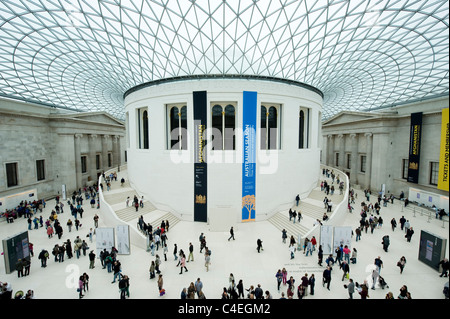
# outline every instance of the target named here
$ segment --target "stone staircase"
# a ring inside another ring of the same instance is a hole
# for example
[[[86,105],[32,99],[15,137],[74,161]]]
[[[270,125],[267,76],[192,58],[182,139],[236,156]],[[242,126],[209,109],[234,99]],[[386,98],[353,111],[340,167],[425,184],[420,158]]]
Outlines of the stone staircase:
[[[115,212],[118,217],[119,218],[124,221],[127,222],[140,217],[141,215],[145,215],[151,212],[156,210],[156,206],[155,208],[151,203],[147,201],[143,201],[144,207],[142,208],[139,207],[137,212],[135,207],[131,206],[131,202],[129,207],[127,207],[120,209],[115,209]],[[130,197],[131,200],[134,197]]]
[[[302,236],[308,232],[309,228],[302,224],[303,219],[299,224],[298,220],[294,225],[293,221],[289,221],[289,216],[288,212],[278,212],[267,220],[278,229],[280,230],[280,239],[281,237],[281,232],[284,228],[287,232],[288,237],[287,242],[289,242],[290,235],[293,235],[296,240],[298,239],[298,235]],[[303,212],[302,215],[303,217]]]
[[[298,207],[293,205],[292,209],[301,212],[303,218],[299,224],[297,220],[294,225],[293,221],[289,221],[289,215],[288,211],[278,212],[267,220],[281,232],[284,228],[287,232],[288,238],[292,235],[297,239],[299,235],[303,237],[313,227],[314,221],[318,220],[322,221],[324,213],[326,212],[323,201],[325,197],[332,200],[333,204],[332,211],[334,211],[336,205],[343,200],[344,196],[339,194],[340,192],[336,184],[335,185],[336,189],[333,195],[326,195],[320,188],[320,181],[319,179],[318,186],[311,191],[307,198],[301,200]],[[331,179],[321,176],[322,180],[326,179],[331,184]],[[327,215],[330,216],[333,212],[328,212]]]

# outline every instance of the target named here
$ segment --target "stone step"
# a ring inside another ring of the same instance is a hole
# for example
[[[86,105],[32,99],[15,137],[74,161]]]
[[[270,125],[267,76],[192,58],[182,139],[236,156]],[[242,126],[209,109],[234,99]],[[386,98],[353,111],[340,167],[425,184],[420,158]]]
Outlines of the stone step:
[[[127,197],[130,197],[130,205],[135,195],[139,198],[139,197],[135,190],[131,189],[132,188],[127,188],[120,192],[115,191],[108,195],[108,191],[104,191],[103,194],[105,201],[109,203],[107,204],[114,205],[120,203],[124,203],[125,205]]]
[[[267,220],[278,229],[280,230],[280,233],[284,228],[287,232],[287,235],[289,239],[292,234],[297,241],[299,235],[302,236],[308,232],[311,229],[301,224],[303,223],[300,223],[296,222],[294,225],[293,221],[289,221],[289,217],[287,215],[280,212],[281,213],[277,213]],[[281,232],[280,234],[280,239],[281,237]]]
[[[122,220],[126,222],[130,221],[142,215],[145,215],[157,209],[150,202],[144,201],[144,208],[139,208],[137,212],[135,208],[135,207],[130,206],[130,207],[123,208],[115,211],[116,215]]]

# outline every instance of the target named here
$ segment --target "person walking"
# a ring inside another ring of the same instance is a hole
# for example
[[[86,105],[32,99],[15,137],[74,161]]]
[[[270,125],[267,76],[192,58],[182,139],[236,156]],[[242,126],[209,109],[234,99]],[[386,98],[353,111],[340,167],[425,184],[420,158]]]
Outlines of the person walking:
[[[402,256],[398,262],[397,261],[397,265],[400,269],[400,274],[402,274],[405,266],[406,264],[406,260],[405,256]]]
[[[209,267],[211,263],[210,260],[211,259],[209,254],[206,251],[205,254],[205,265],[207,273],[209,271]]]
[[[188,271],[188,269],[186,267],[186,261],[185,254],[183,253],[181,254],[180,263],[180,273],[178,274],[182,274],[183,270],[183,267],[187,273]]]
[[[235,240],[234,233],[233,225],[230,229],[230,237],[228,239],[229,242],[231,238],[234,240]]]
[[[381,272],[381,268],[383,268],[383,261],[382,261],[380,256],[379,256],[374,260],[374,264],[376,265],[377,270],[380,275]]]
[[[407,238],[407,242],[411,242],[411,239],[414,233],[413,227],[409,227],[406,232],[406,233],[405,237]]]
[[[328,266],[327,267],[323,272],[323,286],[327,285],[327,289],[330,290],[331,276],[331,268],[332,267]]]
[[[257,241],[257,250],[259,254],[261,249],[262,250],[263,250],[262,245],[262,241],[263,240],[259,239]]]
[[[38,260],[39,258],[41,261],[41,267],[45,268],[46,266],[47,268],[47,259],[49,259],[49,254],[47,250],[43,249],[42,250],[38,256]]]
[[[349,273],[350,269],[348,262],[344,260],[341,264],[340,267],[343,271],[342,281],[344,281],[344,280],[348,275],[349,277]]]

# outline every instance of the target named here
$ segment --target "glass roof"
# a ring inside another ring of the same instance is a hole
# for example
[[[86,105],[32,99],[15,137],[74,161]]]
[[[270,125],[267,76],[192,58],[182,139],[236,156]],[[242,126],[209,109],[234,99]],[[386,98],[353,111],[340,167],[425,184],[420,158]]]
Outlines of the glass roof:
[[[444,0],[226,0],[0,0],[0,95],[81,111],[105,111],[120,119],[124,118],[123,94],[132,87],[146,82],[174,77],[194,75],[252,75],[273,77],[299,81],[317,88],[324,93],[323,118],[328,118],[343,110],[368,110],[388,107],[402,103],[449,94],[449,2]]]

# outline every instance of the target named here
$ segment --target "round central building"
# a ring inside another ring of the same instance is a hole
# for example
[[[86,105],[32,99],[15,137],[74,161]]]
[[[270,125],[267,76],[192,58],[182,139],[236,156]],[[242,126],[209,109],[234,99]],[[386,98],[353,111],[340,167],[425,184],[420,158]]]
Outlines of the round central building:
[[[298,193],[302,199],[317,185],[320,172],[320,153],[322,93],[318,89],[302,83],[282,79],[251,76],[221,76],[196,76],[173,78],[149,82],[133,88],[125,93],[128,174],[131,185],[158,209],[171,212],[183,220],[208,222],[214,230],[224,230],[236,223],[267,219],[279,211],[292,207]]]

